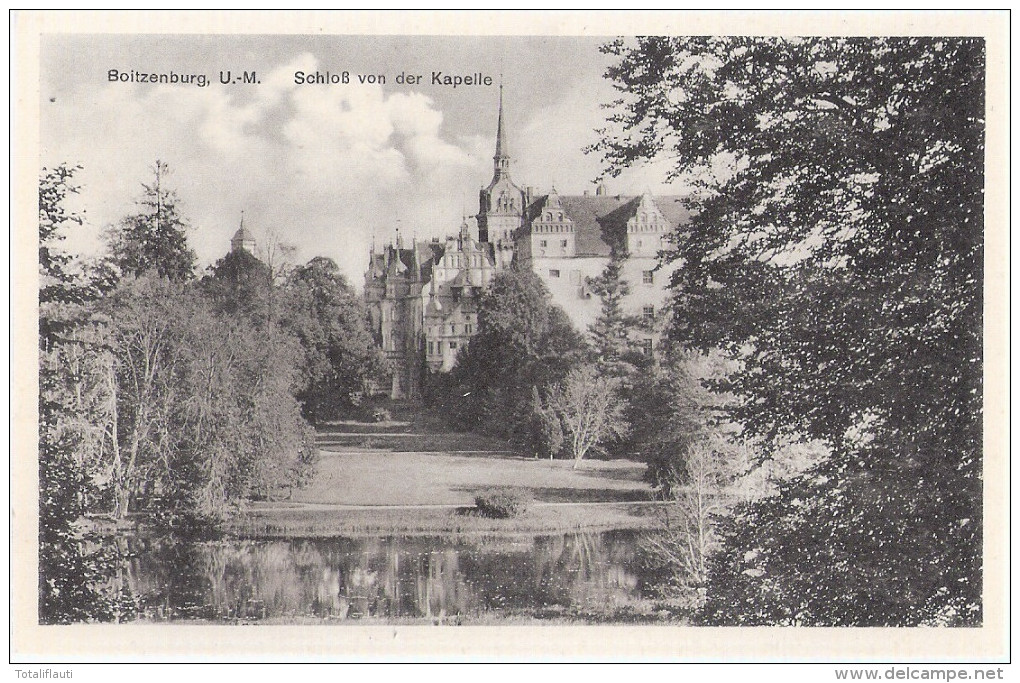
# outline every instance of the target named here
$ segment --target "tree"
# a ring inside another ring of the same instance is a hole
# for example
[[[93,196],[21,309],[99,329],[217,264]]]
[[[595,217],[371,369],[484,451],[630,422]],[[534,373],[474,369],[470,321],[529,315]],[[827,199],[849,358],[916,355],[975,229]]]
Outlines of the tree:
[[[532,389],[531,416],[531,449],[535,457],[546,456],[551,460],[561,451],[564,440],[563,432],[559,417],[547,401],[542,400],[538,387],[534,385]]]
[[[620,377],[625,376],[633,372],[638,364],[644,360],[640,352],[635,349],[630,337],[630,330],[639,323],[638,317],[625,314],[622,303],[630,291],[629,284],[622,277],[622,268],[628,254],[615,248],[610,259],[601,275],[588,281],[590,289],[600,300],[600,312],[594,323],[589,326],[589,332],[596,361],[602,371]]]
[[[717,354],[701,354],[664,346],[658,363],[644,367],[636,377],[628,394],[627,415],[633,431],[631,447],[647,464],[645,478],[665,500],[672,498],[675,487],[684,485],[687,481],[688,459],[691,449],[719,434],[733,435],[732,425],[726,424],[726,397],[710,391],[703,385],[705,380],[724,376],[725,366]]]
[[[609,438],[625,436],[629,429],[625,419],[624,404],[619,394],[621,380],[602,375],[593,365],[581,365],[569,371],[562,383],[554,385],[549,392],[548,402],[561,420],[564,433],[568,440],[576,469],[587,454],[596,449]]]
[[[543,388],[563,378],[571,367],[587,354],[586,342],[573,328],[563,310],[551,304],[551,298],[540,278],[531,271],[506,270],[497,274],[479,303],[478,314],[478,332],[458,356],[457,362],[448,379],[432,382],[440,387],[433,396],[459,427],[480,430],[506,439],[523,448],[532,447],[529,436],[533,423],[533,387]]]
[[[242,315],[260,326],[271,324],[274,319],[272,289],[274,285],[271,268],[245,250],[237,250],[229,253],[218,261],[211,268],[211,273],[203,279],[202,283],[205,290],[212,298],[220,310],[229,315]]]
[[[311,458],[311,436],[293,394],[297,390],[301,352],[295,340],[276,326],[256,327],[246,316],[230,316],[214,310],[199,288],[163,279],[153,273],[137,279],[128,277],[99,305],[96,316],[105,321],[105,346],[109,349],[108,386],[112,399],[108,453],[113,516],[123,517],[132,512],[144,512],[165,525],[180,531],[200,530],[220,521],[237,501],[249,498],[265,498],[297,482]]]
[[[86,293],[74,273],[68,269],[72,259],[70,255],[60,250],[58,244],[65,239],[64,231],[69,227],[82,225],[84,221],[82,214],[71,211],[66,204],[68,197],[79,193],[79,188],[74,183],[74,175],[83,168],[62,163],[53,169],[44,168],[39,185],[39,270],[41,282],[39,296],[40,304],[61,303],[81,303]],[[43,339],[49,339],[50,329],[42,329]]]
[[[101,373],[103,353],[81,307],[93,294],[92,289],[71,269],[72,258],[57,247],[67,228],[84,224],[82,216],[66,206],[66,199],[78,191],[73,175],[81,168],[63,164],[51,170],[44,168],[39,187],[40,350],[39,369],[39,617],[42,624],[113,620],[130,609],[128,598],[110,587],[109,579],[121,563],[117,554],[101,537],[84,529],[79,521],[103,494],[95,482],[102,479],[103,426],[106,421],[108,404]]]
[[[379,376],[384,366],[384,359],[372,337],[364,304],[331,259],[318,257],[292,271],[287,286],[287,311],[281,311],[284,326],[297,336],[304,351],[303,371],[304,381],[299,396],[305,414],[312,422],[336,416],[339,411],[356,403],[370,382]]]
[[[143,184],[144,191],[138,203],[139,212],[127,217],[112,229],[108,237],[111,255],[110,260],[123,276],[129,274],[139,276],[151,270],[160,276],[175,281],[187,281],[194,277],[196,255],[187,242],[188,223],[180,214],[179,199],[175,191],[166,186],[170,170],[166,163],[157,160],[152,168],[154,179],[151,184]]]
[[[607,72],[623,94],[605,137],[595,148],[603,153],[613,174],[632,162],[667,152],[681,160],[672,173],[699,184],[692,220],[677,235],[674,340],[693,349],[724,349],[739,365],[718,387],[737,396],[732,415],[750,435],[772,441],[802,437],[824,441],[831,454],[811,471],[786,483],[776,496],[738,512],[710,583],[726,598],[706,612],[712,623],[912,624],[926,622],[979,623],[981,611],[982,242],[984,125],[984,45],[980,39],[910,38],[650,38],[629,46],[617,40],[605,49],[620,60]],[[773,609],[815,584],[809,609],[791,614]],[[799,560],[784,566],[770,560],[740,575],[744,556],[766,550],[769,557]],[[863,585],[884,599],[867,599]],[[858,504],[846,521],[848,500]]]
[[[663,593],[677,591],[694,606],[702,606],[705,596],[710,558],[721,546],[716,522],[735,501],[731,486],[746,464],[734,456],[734,446],[721,434],[703,430],[701,438],[693,442],[685,449],[683,458],[672,472],[670,484],[662,488],[663,501],[668,504],[661,508],[663,522],[661,530],[644,536],[644,549],[656,564],[667,570],[668,578]]]

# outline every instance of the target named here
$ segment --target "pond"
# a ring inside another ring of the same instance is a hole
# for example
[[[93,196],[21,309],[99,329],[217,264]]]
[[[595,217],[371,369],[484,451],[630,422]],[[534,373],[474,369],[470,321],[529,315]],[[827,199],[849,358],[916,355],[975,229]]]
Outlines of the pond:
[[[511,538],[403,537],[270,540],[236,540],[190,543],[134,539],[125,577],[135,595],[142,598],[143,618],[170,621],[303,620],[309,618],[327,621],[358,620],[392,621],[496,619],[512,615],[535,617],[576,616],[590,621],[621,612],[650,595],[650,577],[644,574],[638,548],[638,531],[611,531]]]

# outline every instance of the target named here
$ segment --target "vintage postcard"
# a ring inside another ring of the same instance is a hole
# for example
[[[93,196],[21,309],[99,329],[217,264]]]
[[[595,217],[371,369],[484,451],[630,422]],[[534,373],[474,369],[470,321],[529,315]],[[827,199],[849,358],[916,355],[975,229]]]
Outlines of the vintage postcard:
[[[438,12],[408,13],[14,12],[12,407],[12,661],[111,661],[152,658],[512,659],[881,662],[1008,662],[1007,166],[1007,14],[991,12],[702,13]]]

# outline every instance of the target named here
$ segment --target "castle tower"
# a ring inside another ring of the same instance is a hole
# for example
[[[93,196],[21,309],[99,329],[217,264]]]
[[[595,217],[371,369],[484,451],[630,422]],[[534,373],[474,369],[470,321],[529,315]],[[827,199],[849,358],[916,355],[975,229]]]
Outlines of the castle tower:
[[[479,241],[492,244],[498,266],[508,266],[513,253],[513,245],[517,230],[522,224],[526,199],[524,191],[514,183],[510,176],[509,168],[511,159],[504,124],[502,84],[500,90],[496,142],[494,160],[493,176],[488,186],[480,191],[478,216]]]
[[[256,243],[254,238],[248,230],[244,226],[243,212],[241,213],[240,226],[231,239],[231,252],[246,251],[250,254],[254,255]]]

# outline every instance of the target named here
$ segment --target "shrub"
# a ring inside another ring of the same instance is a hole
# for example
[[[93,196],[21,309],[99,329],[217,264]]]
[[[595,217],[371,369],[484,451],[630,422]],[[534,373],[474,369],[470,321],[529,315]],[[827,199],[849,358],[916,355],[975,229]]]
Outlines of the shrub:
[[[484,516],[492,518],[509,518],[518,516],[526,512],[531,502],[529,494],[524,489],[509,487],[500,487],[484,490],[475,496],[476,509]]]

